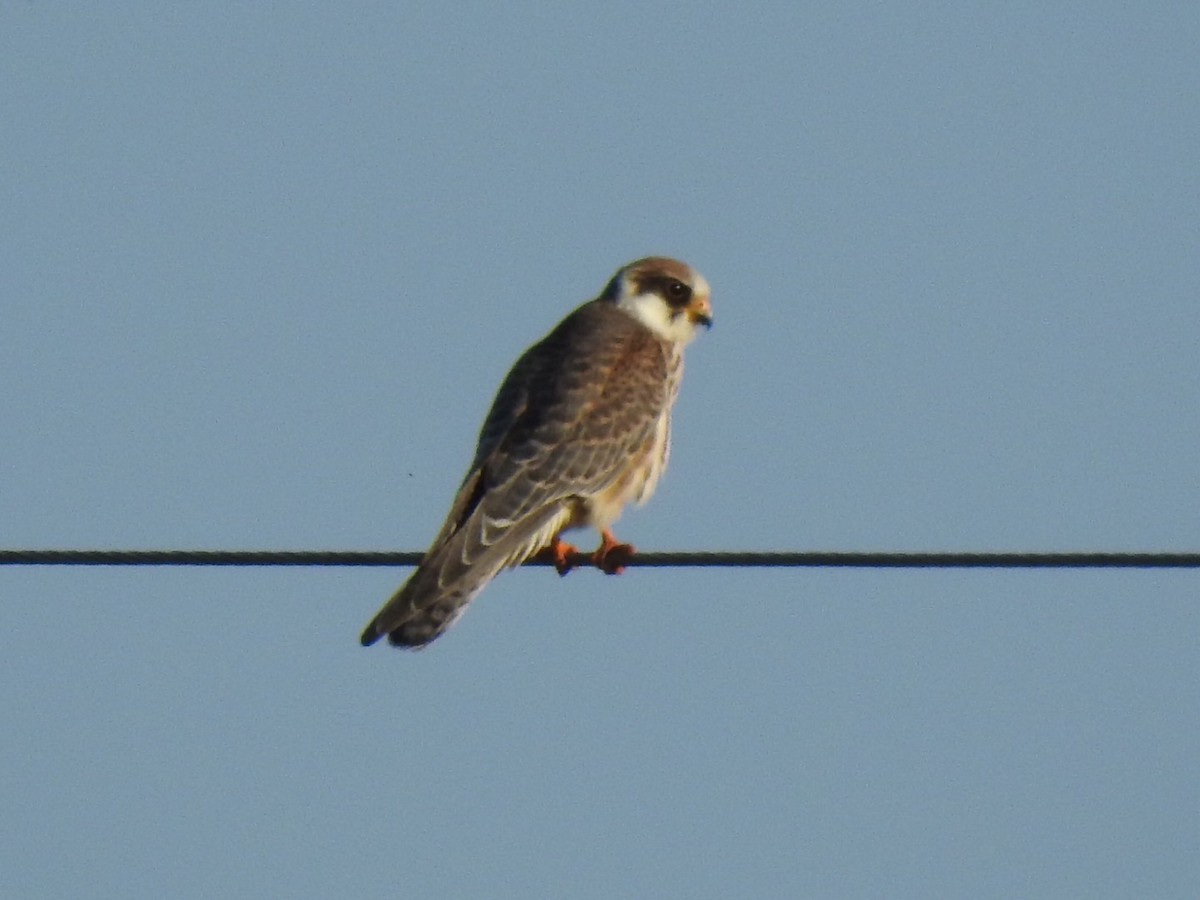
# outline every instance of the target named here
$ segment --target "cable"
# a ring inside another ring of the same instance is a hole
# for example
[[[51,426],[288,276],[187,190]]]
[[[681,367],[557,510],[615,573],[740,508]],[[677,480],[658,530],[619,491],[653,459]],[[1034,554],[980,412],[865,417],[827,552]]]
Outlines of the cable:
[[[821,567],[863,568],[1200,568],[1200,553],[1172,552],[835,552],[686,551],[682,552],[639,552],[629,560],[629,567],[778,568]],[[208,550],[0,550],[0,565],[55,566],[224,566],[379,567],[415,566],[424,555],[418,551],[234,551]],[[590,555],[579,553],[570,562],[580,566],[590,566]],[[523,565],[545,566],[551,563],[532,559]]]

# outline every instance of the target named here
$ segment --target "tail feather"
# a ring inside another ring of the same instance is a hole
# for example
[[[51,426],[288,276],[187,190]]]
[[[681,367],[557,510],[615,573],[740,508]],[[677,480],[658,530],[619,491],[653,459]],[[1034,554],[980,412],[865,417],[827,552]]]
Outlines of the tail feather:
[[[419,571],[398,590],[362,633],[360,641],[363,646],[370,646],[386,635],[391,646],[415,649],[425,646],[449,628],[466,610],[468,604],[486,585],[496,573],[482,579],[470,593],[465,593],[460,589],[442,590],[431,596],[422,597],[418,590],[429,586],[418,583]]]
[[[427,645],[452,626],[464,613],[468,605],[503,568],[519,564],[550,541],[566,523],[569,513],[564,506],[555,504],[506,528],[490,542],[480,541],[483,525],[482,515],[473,515],[440,546],[428,553],[411,577],[396,591],[362,633],[360,643],[369,647],[386,635],[392,646],[416,649]]]

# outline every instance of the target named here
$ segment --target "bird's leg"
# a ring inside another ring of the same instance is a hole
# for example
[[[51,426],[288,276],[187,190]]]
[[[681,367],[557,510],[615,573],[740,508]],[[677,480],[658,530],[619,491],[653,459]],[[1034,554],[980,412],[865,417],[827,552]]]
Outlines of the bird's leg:
[[[571,557],[578,553],[578,548],[562,540],[560,536],[555,536],[551,543],[536,554],[535,559],[553,564],[559,575],[564,577],[573,567]]]
[[[601,545],[592,555],[593,564],[607,574],[621,574],[632,557],[636,552],[636,548],[632,544],[618,542],[610,530],[605,529],[601,531],[602,537]]]

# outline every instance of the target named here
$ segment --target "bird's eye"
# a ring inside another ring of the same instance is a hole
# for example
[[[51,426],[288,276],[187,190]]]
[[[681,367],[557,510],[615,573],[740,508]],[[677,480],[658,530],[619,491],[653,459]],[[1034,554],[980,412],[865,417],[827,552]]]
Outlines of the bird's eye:
[[[692,292],[689,286],[677,280],[670,280],[667,286],[667,294],[670,301],[677,303],[682,303],[689,300]]]

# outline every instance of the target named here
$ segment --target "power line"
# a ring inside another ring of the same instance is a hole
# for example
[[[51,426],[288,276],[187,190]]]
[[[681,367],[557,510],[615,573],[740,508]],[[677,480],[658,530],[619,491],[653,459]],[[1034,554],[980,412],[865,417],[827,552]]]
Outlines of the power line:
[[[813,551],[686,551],[682,552],[639,552],[628,561],[629,567],[776,568],[1082,568],[1122,568],[1127,569],[1200,568],[1200,553],[1178,552],[835,552]],[[216,566],[297,567],[396,567],[417,565],[424,554],[411,551],[243,551],[213,550],[30,550],[0,549],[0,565],[53,566]],[[590,565],[590,555],[581,552],[570,560],[578,566]],[[551,563],[532,559],[523,565],[545,566]]]

